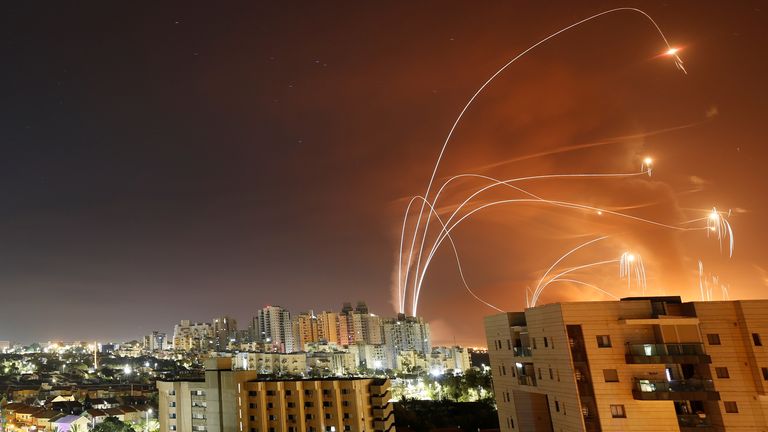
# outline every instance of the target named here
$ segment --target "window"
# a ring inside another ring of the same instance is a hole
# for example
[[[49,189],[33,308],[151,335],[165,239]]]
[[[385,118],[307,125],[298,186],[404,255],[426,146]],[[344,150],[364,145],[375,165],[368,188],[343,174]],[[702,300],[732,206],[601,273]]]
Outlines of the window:
[[[249,415],[249,419],[251,422],[255,421],[255,416],[251,415],[250,417]]]
[[[514,420],[515,419],[510,417],[509,419],[510,423],[510,428],[515,428]]]
[[[304,405],[305,408],[309,407],[313,407],[314,406],[312,402],[305,402]]]
[[[323,407],[331,407],[332,405],[330,401],[324,401],[323,403]]]
[[[343,389],[342,388],[341,393],[344,395],[348,394],[348,389]]]
[[[532,345],[533,349],[537,349],[537,347],[536,338],[532,338]]]
[[[285,390],[285,394],[286,396],[290,396],[292,394],[291,391],[292,390]]]
[[[505,365],[502,365],[501,368],[501,373],[502,375],[506,375],[506,369]]]
[[[611,414],[613,418],[626,418],[626,414],[624,405],[610,405]]]
[[[719,334],[707,334],[707,340],[709,345],[721,345],[720,337]]]
[[[549,338],[545,337],[543,339],[543,343],[545,348],[549,346],[548,339]]]
[[[555,403],[555,410],[556,412],[560,412],[560,406],[559,401],[556,400]]]
[[[541,380],[542,379],[541,368],[537,368],[537,379]]]
[[[304,393],[305,396],[310,396],[312,395],[312,391],[310,390],[305,390]]]
[[[609,335],[599,335],[595,338],[597,339],[597,344],[599,348],[605,348],[612,347],[611,340]]]
[[[268,404],[267,402],[267,408],[269,409],[273,408],[273,403],[269,402]]]
[[[269,396],[274,396],[275,394],[276,393],[272,390],[267,390],[266,395]]]
[[[729,373],[727,367],[716,367],[715,369],[717,378],[730,378]]]
[[[764,367],[762,369],[761,367],[762,375],[764,380],[768,381],[768,368]]]
[[[619,380],[618,373],[616,369],[605,369],[603,370],[604,378],[605,382],[619,382]]]
[[[330,394],[330,391],[326,389],[323,389],[322,392],[323,395],[326,396]]]
[[[275,428],[273,427],[269,427],[269,432],[275,432]]]
[[[549,376],[550,380],[553,380],[554,378],[553,369],[551,368],[549,368]]]
[[[509,350],[513,349],[512,348],[511,344],[511,340],[507,339],[506,343],[507,342],[508,351]]]
[[[325,413],[325,419],[331,419],[331,414],[329,413]]]
[[[350,414],[345,412],[344,414],[343,412],[343,417],[344,419],[348,419],[350,418]]]
[[[311,414],[306,414],[305,417],[306,420],[311,420],[313,419],[313,415]]]
[[[752,335],[753,341],[755,346],[762,346],[762,344],[760,336],[758,333],[752,333]]]
[[[249,403],[249,409],[255,409],[256,407],[257,406],[253,403]]]
[[[351,431],[351,426],[349,425],[344,425],[344,431]]]
[[[249,397],[255,397],[257,396],[257,392],[255,391],[249,391],[248,394]]]
[[[276,420],[276,416],[274,415],[269,415],[268,418],[270,421],[274,421]]]
[[[560,380],[559,368],[557,371],[556,369],[556,375],[558,383]]]
[[[295,407],[295,403],[293,402],[288,402],[287,405],[288,408],[293,408]]]
[[[738,413],[738,407],[736,402],[734,401],[724,401],[725,412],[728,413]]]

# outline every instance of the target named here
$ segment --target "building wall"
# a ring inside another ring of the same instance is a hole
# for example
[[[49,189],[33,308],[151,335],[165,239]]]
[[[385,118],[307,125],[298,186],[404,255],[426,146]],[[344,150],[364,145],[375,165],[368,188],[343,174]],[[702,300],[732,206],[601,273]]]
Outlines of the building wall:
[[[680,431],[673,400],[636,400],[632,392],[636,387],[636,379],[667,381],[668,375],[673,381],[690,378],[705,380],[712,378],[721,400],[708,401],[699,393],[694,400],[702,400],[707,419],[716,431],[767,431],[768,354],[762,340],[768,337],[768,301],[704,302],[668,305],[661,314],[649,300],[627,300],[618,302],[592,302],[552,304],[529,309],[522,313],[504,313],[485,318],[485,324],[501,430],[579,431],[584,430],[622,431]],[[627,344],[651,345],[676,343],[702,344],[712,364],[683,362],[634,364],[627,359]],[[623,405],[626,418],[613,418],[611,405]],[[726,413],[725,402],[736,402],[739,413]],[[598,337],[610,336],[609,346],[599,346]],[[717,368],[727,368],[727,376],[717,377]],[[708,342],[707,334],[717,335],[718,344]],[[533,378],[520,378],[521,372],[532,374]],[[583,408],[588,408],[591,417],[584,418]],[[527,353],[515,345],[531,347]]]

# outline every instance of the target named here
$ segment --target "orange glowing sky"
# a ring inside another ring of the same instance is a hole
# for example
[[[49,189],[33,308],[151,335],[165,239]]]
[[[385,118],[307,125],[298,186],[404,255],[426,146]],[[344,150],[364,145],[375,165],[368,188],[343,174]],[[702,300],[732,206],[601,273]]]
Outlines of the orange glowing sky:
[[[280,304],[294,311],[338,309],[342,301],[366,300],[374,313],[393,315],[392,279],[402,213],[408,198],[424,191],[440,146],[459,110],[478,86],[510,58],[551,32],[616,4],[562,1],[545,3],[397,2],[332,6],[327,4],[223,6],[56,6],[44,13],[20,4],[4,13],[9,66],[0,72],[7,86],[0,121],[5,151],[0,189],[5,204],[0,215],[2,301],[0,307],[0,340],[124,338],[169,328],[180,319],[207,320],[227,313],[244,321],[265,304]],[[508,310],[524,306],[524,292],[559,255],[588,238],[611,234],[612,239],[573,258],[573,264],[615,257],[628,248],[644,257],[650,293],[679,294],[690,300],[698,297],[698,261],[730,288],[731,298],[764,298],[768,278],[765,169],[768,107],[766,14],[760,3],[660,2],[638,3],[657,21],[684,60],[689,75],[677,71],[648,22],[631,13],[596,20],[547,44],[497,78],[467,113],[447,151],[437,179],[469,171],[502,178],[548,173],[633,172],[649,154],[654,160],[654,176],[615,181],[543,181],[526,184],[535,194],[614,209],[672,224],[702,216],[713,207],[731,209],[737,249],[731,260],[702,232],[676,233],[611,217],[533,205],[501,206],[482,212],[454,232],[469,283],[484,297]],[[419,312],[431,322],[437,343],[483,344],[482,317],[494,312],[466,295],[448,249],[443,246],[426,276]],[[628,294],[614,265],[578,277],[621,295]],[[543,302],[601,298],[589,289],[562,284],[544,293]],[[449,190],[443,205],[451,205],[479,183],[466,181]],[[124,319],[115,321],[114,304],[132,304]],[[498,192],[483,196],[483,201],[508,196]]]

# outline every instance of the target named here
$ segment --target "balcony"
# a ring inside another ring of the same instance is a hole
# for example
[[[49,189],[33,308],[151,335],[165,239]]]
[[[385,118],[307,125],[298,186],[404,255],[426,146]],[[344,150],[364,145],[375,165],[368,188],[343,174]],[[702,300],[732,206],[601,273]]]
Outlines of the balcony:
[[[713,401],[720,400],[720,394],[716,391],[712,380],[700,379],[676,380],[671,381],[642,379],[635,379],[635,386],[633,390],[633,395],[635,400],[706,400]]]
[[[706,417],[702,417],[698,415],[694,414],[687,414],[683,415],[678,415],[678,423],[681,431],[686,432],[692,432],[696,431],[705,432],[712,430],[710,420]]]
[[[674,344],[627,344],[626,361],[629,364],[706,364],[711,363],[711,357],[706,354],[702,343],[676,343]]]
[[[516,347],[513,347],[513,355],[516,357],[531,357],[532,355],[532,351],[531,347],[518,346],[514,346]]]

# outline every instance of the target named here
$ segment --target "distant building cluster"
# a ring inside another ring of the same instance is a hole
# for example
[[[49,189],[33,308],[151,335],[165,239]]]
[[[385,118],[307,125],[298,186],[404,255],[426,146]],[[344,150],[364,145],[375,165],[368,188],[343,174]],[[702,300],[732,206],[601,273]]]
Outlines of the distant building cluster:
[[[461,372],[471,367],[468,350],[460,347],[432,349],[429,325],[421,318],[402,315],[388,319],[372,313],[364,302],[358,302],[354,307],[349,303],[344,303],[340,311],[305,312],[294,315],[281,306],[267,306],[257,311],[245,330],[238,328],[237,321],[229,316],[215,318],[210,322],[193,322],[186,319],[175,325],[172,338],[168,341],[162,332],[154,332],[144,338],[145,349],[155,351],[164,349],[188,353],[232,353],[235,368],[241,370],[255,370],[265,374],[318,375],[355,373],[361,370],[381,371],[396,370],[412,372],[445,371]]]

